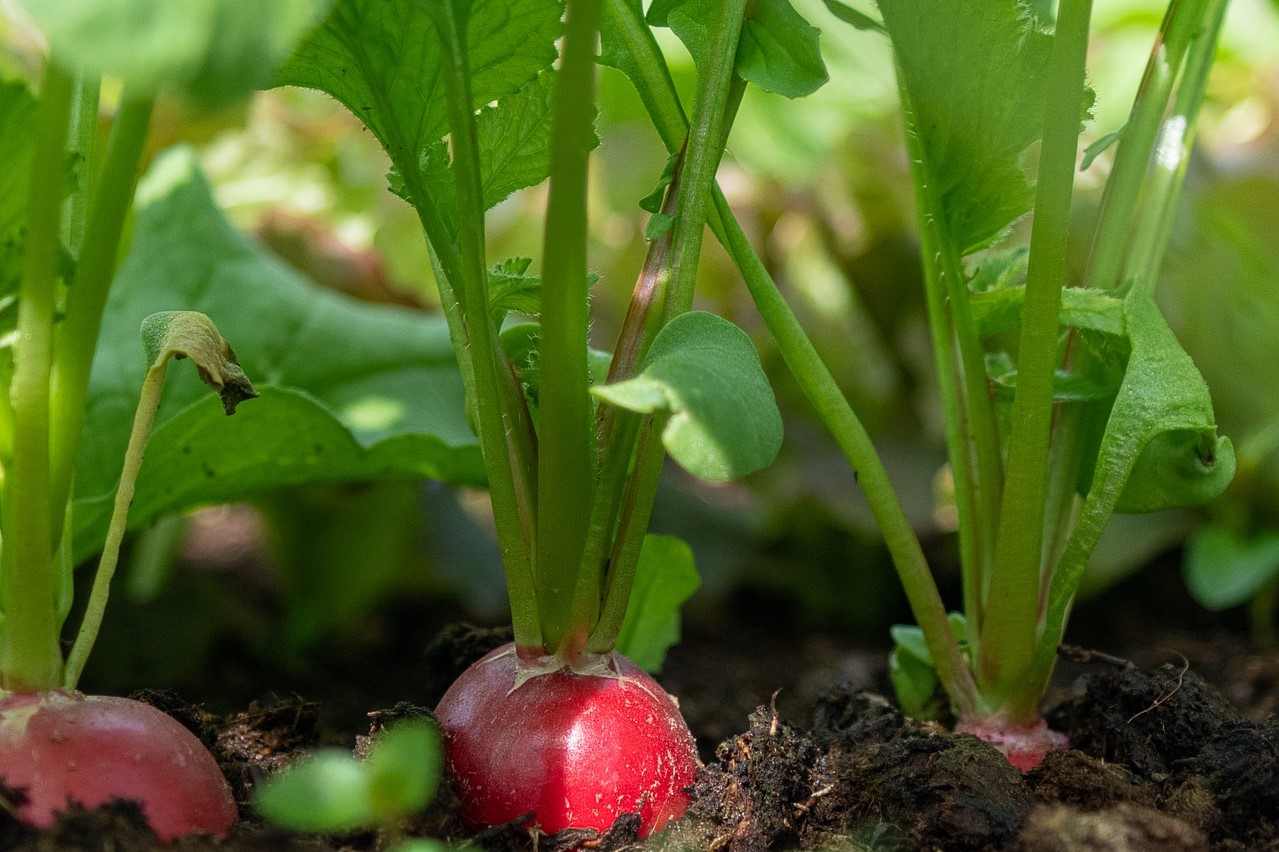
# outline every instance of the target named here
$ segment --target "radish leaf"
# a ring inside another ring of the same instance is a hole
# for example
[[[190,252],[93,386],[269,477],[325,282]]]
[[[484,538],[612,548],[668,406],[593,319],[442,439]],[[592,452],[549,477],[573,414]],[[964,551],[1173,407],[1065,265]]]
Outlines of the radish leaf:
[[[653,673],[659,672],[667,650],[680,641],[680,608],[701,584],[688,543],[676,537],[650,534],[644,538],[626,615],[617,640],[617,649],[646,671]]]
[[[829,79],[819,46],[819,30],[811,25],[794,9],[789,0],[759,0],[743,27],[737,57],[737,70],[742,78],[766,91],[794,98],[805,96],[817,90]]]
[[[1042,133],[1052,36],[1038,30],[1028,8],[1017,0],[992,0],[978,4],[962,0],[880,0],[880,9],[900,63],[901,76],[910,101],[931,187],[941,201],[945,230],[962,255],[989,245],[1032,204],[1033,192],[1020,163],[1021,155]]]
[[[691,312],[674,317],[658,334],[638,375],[622,382],[593,388],[591,392],[606,402],[640,413],[668,412],[662,438],[670,456],[692,474],[710,481],[727,481],[769,465],[779,450],[783,428],[772,391],[751,341],[744,332],[726,320],[706,312]]]
[[[321,89],[339,100],[373,132],[390,156],[400,178],[392,184],[402,196],[420,179],[425,191],[444,151],[438,144],[448,131],[442,71],[443,56],[433,18],[423,3],[412,0],[339,0],[321,27],[305,40],[281,72],[276,83]],[[556,59],[555,40],[560,35],[562,4],[556,0],[473,0],[469,10],[467,33],[473,103],[476,110],[520,92]],[[528,87],[520,97],[537,132],[543,134],[550,115],[540,115],[552,88],[547,79]],[[507,153],[524,169],[546,154],[528,151],[523,142]],[[434,199],[410,199],[415,204],[434,203]]]
[[[1242,604],[1250,599],[1268,582],[1279,574],[1279,533],[1271,531],[1250,537],[1243,537],[1223,527],[1207,526],[1192,533],[1187,543],[1183,565],[1183,575],[1187,589],[1196,602],[1211,610],[1218,611]]]
[[[164,85],[180,85],[188,95],[208,105],[224,104],[267,84],[300,37],[317,22],[329,3],[325,0],[273,0],[267,3],[246,3],[239,0],[87,0],[21,0],[56,48],[55,56],[76,68],[120,78],[134,91],[154,92]]]
[[[234,229],[216,207],[190,153],[178,149],[161,158],[141,185],[132,252],[122,265],[104,317],[103,335],[95,360],[76,482],[76,558],[82,559],[100,545],[145,366],[138,361],[136,330],[146,316],[161,311],[193,307],[215,319],[228,338],[236,340],[238,359],[259,384],[260,399],[236,418],[226,418],[193,374],[171,376],[140,475],[129,523],[135,527],[161,514],[203,503],[237,499],[267,488],[297,483],[419,476],[478,484],[484,482],[479,451],[466,417],[461,379],[443,319],[400,308],[362,304],[309,283]]]

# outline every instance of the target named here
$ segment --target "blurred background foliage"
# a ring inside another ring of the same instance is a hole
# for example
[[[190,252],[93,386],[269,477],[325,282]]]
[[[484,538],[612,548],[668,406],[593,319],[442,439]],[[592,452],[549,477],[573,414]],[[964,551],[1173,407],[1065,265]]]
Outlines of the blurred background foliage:
[[[751,89],[741,107],[720,176],[729,200],[871,432],[942,577],[953,571],[941,424],[925,328],[912,198],[887,41],[835,20],[820,0],[797,0],[797,8],[820,29],[831,80],[814,95],[795,102]],[[114,683],[108,645],[94,663],[105,690],[143,682],[184,686],[193,661],[227,646],[296,666],[314,665],[318,650],[367,642],[405,600],[445,602],[442,612],[495,622],[503,620],[504,592],[483,495],[434,483],[314,487],[267,495],[251,506],[211,509],[159,525],[134,540],[127,597],[112,612],[130,683]],[[1190,537],[1190,589],[1231,591],[1203,601],[1220,609],[1252,599],[1263,623],[1279,570],[1279,179],[1279,3],[1233,0],[1203,114],[1201,134],[1159,294],[1174,329],[1201,368],[1212,390],[1222,430],[1240,447],[1241,475],[1223,499],[1204,510],[1118,518],[1099,551],[1087,588],[1094,594]],[[692,611],[765,599],[772,614],[800,624],[857,633],[886,646],[886,625],[905,614],[900,591],[850,470],[790,380],[726,254],[708,240],[698,281],[701,303],[751,332],[776,388],[786,420],[786,444],[776,464],[744,483],[710,489],[670,469],[654,520],[654,528],[690,541],[704,580]],[[386,190],[387,163],[375,140],[340,106],[314,91],[270,91],[210,116],[164,102],[157,115],[152,145],[193,144],[224,208],[236,223],[316,281],[364,299],[437,308],[424,241],[411,208]],[[610,349],[646,246],[640,200],[656,184],[667,157],[628,81],[606,67],[601,72],[600,146],[593,160],[591,264],[601,275],[593,296],[595,346]],[[1121,128],[1166,4],[1145,0],[1112,0],[1096,7],[1089,77],[1099,96],[1085,143]],[[489,213],[489,257],[539,256],[544,186],[518,193]],[[1078,234],[1087,233],[1114,150],[1101,155],[1079,179]],[[28,71],[31,44],[1,15],[4,74]],[[691,92],[693,66],[677,40],[662,40],[683,91]],[[138,631],[175,613],[187,625],[179,643],[161,625],[139,648]],[[1071,252],[1077,272],[1089,248],[1079,240]]]

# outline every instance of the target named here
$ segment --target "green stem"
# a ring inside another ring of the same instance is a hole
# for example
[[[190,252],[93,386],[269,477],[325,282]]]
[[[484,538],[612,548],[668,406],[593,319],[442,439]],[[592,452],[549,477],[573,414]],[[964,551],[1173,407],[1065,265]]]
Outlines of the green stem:
[[[1048,490],[1051,427],[1054,411],[1053,384],[1058,362],[1061,305],[1080,120],[1092,0],[1063,0],[1059,7],[1050,65],[1050,73],[1020,336],[1016,392],[1012,406],[1006,476],[994,562],[978,656],[978,673],[983,687],[999,695],[1016,692],[1022,673],[1033,657],[1038,636],[1046,502]],[[1009,719],[1014,725],[1035,720],[1031,719]]]
[[[726,229],[726,248],[737,262],[752,296],[789,369],[852,465],[889,550],[917,624],[922,628],[936,672],[961,718],[973,718],[980,711],[975,683],[948,623],[945,608],[916,535],[908,521],[872,441],[831,374],[743,232],[722,194],[716,193],[716,209]]]
[[[591,614],[591,621],[598,621],[602,601],[609,598],[617,588],[629,589],[631,580],[618,581],[617,571],[606,570],[606,552],[610,549],[622,506],[643,417],[610,405],[600,405],[597,419],[597,453],[601,461],[582,560],[585,569],[579,577],[574,610]],[[610,365],[607,381],[611,384],[628,379],[641,362],[658,330],[666,298],[670,272],[669,259],[672,233],[668,231],[650,243],[628,307]],[[663,200],[661,213],[673,216],[682,173],[682,156]],[[613,627],[607,626],[598,635],[607,635]]]
[[[918,624],[922,629],[940,679],[957,710],[966,717],[976,716],[978,707],[975,683],[947,621],[943,605],[919,543],[869,437],[749,241],[720,188],[715,185],[709,225],[741,271],[752,296],[791,371],[852,464],[881,529]],[[674,153],[685,141],[687,123],[667,67],[648,28],[623,0],[607,0],[608,25],[631,49],[633,80],[668,150]]]
[[[17,691],[42,691],[60,686],[63,662],[58,644],[54,554],[56,542],[51,504],[49,383],[53,351],[53,329],[60,250],[60,221],[64,195],[65,153],[73,94],[73,80],[50,60],[36,119],[35,146],[29,190],[24,272],[19,293],[15,368],[10,391],[14,417],[13,458],[6,475],[0,509],[0,526],[4,536],[0,554],[0,601],[4,615],[0,647],[0,688]]]
[[[510,409],[511,393],[501,387],[510,378],[510,370],[498,350],[497,334],[488,306],[482,185],[465,41],[465,25],[452,1],[433,4],[445,57],[443,72],[453,153],[453,168],[459,212],[457,274],[462,283],[459,318],[472,360],[479,433],[510,597],[516,644],[526,647],[541,647],[543,643],[538,615],[537,591],[532,582],[533,530],[528,524],[530,508],[518,498],[525,481],[516,477],[523,463],[515,435],[520,427],[518,413]]]
[[[717,33],[716,43],[704,58],[704,67],[698,68],[698,84],[693,107],[694,123],[689,127],[683,175],[673,230],[671,271],[665,321],[692,308],[697,270],[712,190],[726,141],[726,129],[744,91],[744,84],[735,85],[734,67],[747,0],[721,0],[719,17],[712,31]]]
[[[77,77],[73,101],[70,131],[71,147],[77,163],[76,186],[65,203],[62,240],[77,257],[83,241],[91,187],[94,183],[97,170],[94,158],[100,97],[100,79],[95,75],[82,72]]]
[[[111,582],[118,564],[120,547],[127,527],[128,514],[133,498],[137,478],[143,462],[145,450],[161,400],[168,359],[149,369],[144,380],[126,452],[102,553],[84,616],[66,664],[63,687],[69,690],[75,689],[98,635],[109,595]]]
[[[90,375],[103,313],[115,271],[125,221],[131,209],[138,175],[138,168],[147,137],[153,105],[151,98],[133,98],[126,93],[107,146],[100,178],[94,186],[73,285],[68,292],[66,314],[57,331],[51,386],[52,403],[51,442],[53,473],[52,504],[56,513],[54,533],[59,535],[64,505],[69,497],[79,439],[84,422]]]
[[[1125,263],[1130,251],[1134,220],[1152,151],[1189,42],[1199,34],[1208,0],[1173,0],[1169,4],[1132,110],[1117,147],[1115,164],[1107,183],[1085,283],[1088,288],[1124,289],[1126,285]]]
[[[671,237],[670,261],[662,323],[692,307],[696,276],[711,194],[731,118],[740,102],[744,84],[735,84],[734,66],[747,0],[721,0],[715,20],[710,23],[717,39],[701,59],[693,112],[695,122],[688,132]],[[664,452],[659,431],[651,417],[642,427],[627,493],[621,502],[617,534],[610,557],[601,614],[587,646],[594,653],[610,650],[616,640],[631,590],[643,540],[654,503]]]
[[[598,565],[582,565],[595,489],[594,418],[587,361],[589,310],[587,275],[587,176],[595,106],[595,48],[600,18],[600,0],[569,0],[555,98],[550,149],[550,186],[545,223],[541,298],[539,368],[542,379],[538,401],[541,420],[538,461],[538,595],[544,645],[557,652],[566,641],[575,647],[584,643],[595,614],[590,606],[581,612],[573,605],[579,572],[598,572]]]
[[[1162,123],[1156,138],[1153,161],[1136,224],[1136,236],[1127,265],[1130,281],[1153,292],[1169,239],[1197,130],[1197,119],[1204,97],[1228,0],[1208,0],[1204,15],[1204,29],[1198,31],[1188,46],[1188,54],[1178,81],[1171,114]]]

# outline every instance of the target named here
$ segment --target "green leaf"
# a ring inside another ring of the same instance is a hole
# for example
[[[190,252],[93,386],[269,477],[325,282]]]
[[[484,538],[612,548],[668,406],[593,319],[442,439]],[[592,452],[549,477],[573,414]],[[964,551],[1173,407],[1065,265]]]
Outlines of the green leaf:
[[[35,101],[27,87],[22,82],[0,82],[0,299],[15,295],[19,287],[23,264],[24,231],[27,213],[28,183],[30,178],[33,137],[30,130],[35,113]],[[9,309],[0,321],[0,327],[11,329],[14,325],[16,311]]]
[[[383,818],[389,821],[413,814],[422,809],[434,796],[438,789],[443,760],[439,734],[434,726],[422,720],[405,720],[391,726],[377,737],[365,762],[374,809]]]
[[[104,318],[102,339],[96,354],[76,479],[75,552],[78,561],[99,548],[146,365],[138,358],[136,330],[144,318],[158,311],[195,308],[215,319],[227,337],[236,341],[240,364],[257,381],[260,398],[234,418],[226,418],[192,372],[170,376],[137,486],[129,523],[135,527],[159,515],[203,503],[237,499],[264,489],[303,482],[425,477],[475,484],[484,482],[478,445],[466,420],[462,383],[444,321],[405,309],[361,304],[310,283],[238,232],[221,216],[189,151],[178,149],[160,158],[140,188],[132,251],[121,267]]]
[[[690,312],[673,318],[658,334],[638,375],[622,382],[592,388],[592,393],[606,402],[640,413],[666,412],[670,414],[663,431],[663,442],[672,458],[696,476],[711,481],[724,482],[769,465],[781,447],[782,423],[772,391],[751,341],[743,331],[726,320],[706,312]]]
[[[720,7],[717,0],[653,0],[646,16],[650,25],[669,27],[684,44],[697,65],[701,65],[716,41],[711,22],[715,21]]]
[[[882,22],[873,17],[837,0],[825,0],[826,7],[834,16],[860,30],[883,33],[887,32]]]
[[[1081,172],[1087,170],[1099,155],[1119,141],[1127,125],[1116,131],[1106,134],[1089,145],[1085,149],[1083,158],[1079,168]]]
[[[305,40],[281,72],[277,84],[321,89],[339,100],[375,134],[409,188],[420,182],[424,192],[428,184],[423,164],[438,168],[443,146],[436,145],[448,132],[439,38],[432,16],[419,0],[338,0],[321,27]],[[472,0],[467,21],[468,58],[474,108],[478,110],[521,91],[556,59],[555,39],[560,35],[562,7],[560,0]],[[538,146],[523,137],[506,152],[513,172],[527,173]],[[526,91],[524,106],[517,110],[532,127],[549,91],[545,79]],[[497,192],[511,181],[498,182],[485,191]],[[413,204],[427,203],[431,199],[410,199]],[[402,185],[401,193],[413,194]]]
[[[929,720],[938,719],[947,706],[922,629],[915,625],[898,624],[891,627],[889,632],[894,644],[889,659],[889,673],[899,705],[906,714],[918,719]],[[967,625],[963,614],[955,612],[948,615],[948,623],[953,634],[967,655]]]
[[[493,207],[517,190],[541,183],[549,175],[549,152],[555,73],[548,69],[517,93],[480,110],[476,122],[477,144],[480,154],[482,192],[486,209]],[[451,217],[455,217],[455,187],[451,171],[451,158],[448,146],[441,141],[427,147],[423,153],[421,167],[427,193],[432,202]],[[392,177],[392,190],[412,203],[412,199],[401,177],[396,172]],[[591,148],[598,146],[599,138],[592,133]]]
[[[1271,531],[1250,537],[1241,537],[1229,529],[1210,525],[1195,531],[1187,542],[1183,564],[1183,576],[1188,591],[1199,604],[1210,610],[1219,611],[1245,603],[1258,593],[1265,584],[1279,575],[1279,533]]]
[[[1096,462],[1081,514],[1062,561],[1063,576],[1079,576],[1112,513],[1129,508],[1145,511],[1203,501],[1224,490],[1235,473],[1234,449],[1228,438],[1218,437],[1208,387],[1168,326],[1147,290],[1135,288],[1124,300],[1131,354],[1096,454]],[[1153,469],[1168,463],[1173,452],[1185,455],[1174,464],[1171,478]]]
[[[532,263],[531,258],[510,258],[495,266],[489,272],[488,287],[490,310],[494,315],[496,325],[500,328],[502,319],[510,312],[516,312],[536,317],[540,314],[540,297],[541,281],[540,276],[528,275],[527,271]]]
[[[1042,133],[1052,36],[1036,29],[1033,17],[1019,0],[880,0],[880,8],[900,63],[901,75],[913,115],[912,131],[919,136],[928,181],[940,199],[946,232],[963,255],[987,246],[1030,207],[1034,195],[1021,166],[1021,155]]]
[[[1200,504],[1223,492],[1233,477],[1236,462],[1230,439],[1217,436],[1215,419],[1207,386],[1147,293],[1135,289],[1124,302],[1132,353],[1101,443],[1093,486],[1113,490],[1118,482],[1123,486],[1115,496],[1115,512],[1142,512]]]
[[[1072,371],[1058,371],[1053,376],[1053,401],[1058,402],[1089,402],[1111,399],[1119,383],[1108,384],[1099,376]],[[987,375],[994,386],[999,402],[1011,404],[1017,385],[1017,364],[1007,352],[989,353],[985,359]]]
[[[255,795],[255,808],[269,820],[292,830],[321,833],[342,833],[392,823],[422,809],[436,792],[442,767],[442,757],[438,734],[428,722],[412,720],[398,723],[376,737],[366,760],[362,762],[343,750],[324,750],[294,765],[281,774],[267,780]]]
[[[691,549],[683,540],[669,536],[650,534],[645,536],[641,549],[632,592],[624,621],[617,640],[617,649],[650,674],[660,671],[667,650],[680,640],[680,608],[699,587],[700,582]]]
[[[182,86],[190,97],[211,105],[228,102],[266,85],[297,42],[320,18],[329,6],[328,0],[273,0],[267,3],[247,3],[242,0],[97,0],[21,0],[54,46],[54,56],[74,67],[119,78],[134,90],[154,92],[163,86]]]
[[[766,91],[794,98],[805,96],[817,90],[828,80],[828,74],[820,52],[819,41],[820,32],[795,11],[789,0],[758,0],[750,16],[744,23],[736,61],[737,70],[742,78]]]
[[[1118,337],[1125,333],[1123,302],[1106,291],[1071,287],[1063,290],[1060,320],[1062,326],[1078,328]],[[974,319],[981,337],[988,338],[1019,326],[1025,295],[1024,285],[973,293],[971,301]]]
[[[368,774],[360,763],[347,753],[335,750],[321,752],[292,765],[288,770],[263,782],[255,795],[254,806],[267,820],[295,831],[323,833],[339,833],[352,831],[370,826],[377,820]]]

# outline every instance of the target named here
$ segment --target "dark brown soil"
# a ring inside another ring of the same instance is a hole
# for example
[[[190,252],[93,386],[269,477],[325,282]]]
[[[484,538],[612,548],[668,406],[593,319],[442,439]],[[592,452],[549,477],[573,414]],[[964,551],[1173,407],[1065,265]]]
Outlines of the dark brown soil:
[[[984,742],[902,716],[884,697],[883,653],[859,651],[835,639],[720,626],[691,632],[671,656],[662,681],[681,701],[707,761],[687,817],[644,848],[743,851],[774,849],[874,850],[1279,850],[1279,724],[1270,715],[1245,714],[1193,671],[1189,659],[1203,659],[1214,676],[1231,675],[1229,690],[1273,707],[1276,664],[1273,658],[1223,651],[1225,640],[1200,647],[1172,636],[1149,654],[1178,661],[1145,670],[1117,658],[1074,650],[1062,662],[1049,722],[1069,737],[1074,749],[1050,755],[1041,767],[1023,776]],[[207,743],[222,765],[241,805],[244,825],[227,841],[189,840],[172,847],[183,850],[372,850],[385,848],[385,839],[369,833],[333,838],[292,836],[256,822],[247,804],[255,784],[322,741],[354,743],[396,718],[425,714],[458,672],[510,636],[503,631],[450,627],[412,665],[430,674],[403,703],[369,714],[368,730],[337,732],[325,728],[325,706],[295,696],[224,717],[209,716],[166,692],[141,696],[177,717]],[[135,807],[121,803],[95,811],[71,813],[52,831],[36,832],[0,813],[0,850],[140,850],[157,846]],[[469,838],[474,847],[487,850],[637,849],[636,823],[625,817],[603,838],[589,831],[548,837],[523,824],[499,827]],[[409,835],[461,840],[468,834],[457,822],[447,787],[430,807],[404,827]]]

